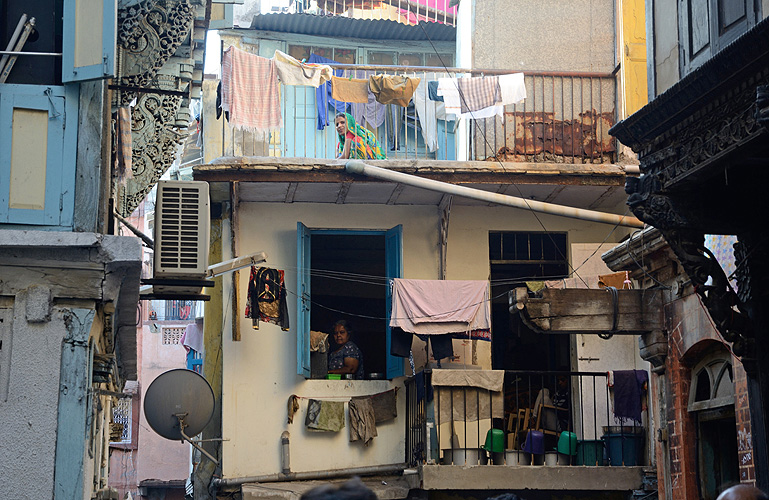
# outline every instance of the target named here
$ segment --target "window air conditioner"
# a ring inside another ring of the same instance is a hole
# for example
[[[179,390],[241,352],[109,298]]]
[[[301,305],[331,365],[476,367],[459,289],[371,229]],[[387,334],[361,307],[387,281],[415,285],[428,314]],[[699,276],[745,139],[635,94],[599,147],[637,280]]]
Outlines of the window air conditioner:
[[[205,279],[208,266],[210,227],[209,188],[208,183],[197,181],[159,181],[157,187],[157,196],[155,209],[154,256],[154,279]]]

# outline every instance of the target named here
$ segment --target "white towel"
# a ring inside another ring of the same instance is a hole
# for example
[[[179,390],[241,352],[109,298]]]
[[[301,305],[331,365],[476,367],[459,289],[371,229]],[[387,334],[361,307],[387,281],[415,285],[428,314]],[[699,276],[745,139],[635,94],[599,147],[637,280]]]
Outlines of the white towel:
[[[327,65],[303,63],[291,56],[281,51],[276,50],[273,58],[280,81],[285,85],[310,86],[317,88],[322,84],[331,79],[332,73],[332,68]]]
[[[502,104],[517,104],[523,101],[526,97],[526,90],[523,73],[500,75],[498,78],[501,92]]]

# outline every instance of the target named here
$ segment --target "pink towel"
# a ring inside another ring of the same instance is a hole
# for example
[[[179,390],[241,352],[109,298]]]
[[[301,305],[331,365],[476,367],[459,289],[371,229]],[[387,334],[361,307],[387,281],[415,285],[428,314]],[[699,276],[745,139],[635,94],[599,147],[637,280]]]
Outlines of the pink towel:
[[[277,72],[274,60],[247,53],[234,47],[230,47],[225,51],[222,61],[222,108],[230,113],[230,122],[233,127],[249,130],[260,136],[282,127],[282,115],[280,105]]]
[[[490,304],[488,292],[488,281],[462,280],[428,280],[394,279],[391,320],[389,326],[398,327],[407,332],[427,335],[469,331],[478,329],[490,329]]]

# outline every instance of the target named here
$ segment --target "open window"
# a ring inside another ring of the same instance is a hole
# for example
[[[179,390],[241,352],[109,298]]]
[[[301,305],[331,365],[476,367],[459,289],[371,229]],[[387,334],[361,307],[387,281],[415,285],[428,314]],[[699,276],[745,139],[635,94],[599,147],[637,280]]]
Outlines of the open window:
[[[362,352],[366,377],[371,373],[385,373],[389,379],[403,375],[403,359],[390,355],[390,338],[389,315],[391,296],[390,279],[402,277],[402,225],[386,230],[310,229],[300,222],[297,228],[298,258],[297,349],[297,372],[309,379],[313,374],[310,349],[310,330],[329,333],[334,322],[339,319],[348,320],[354,328],[353,339]]]

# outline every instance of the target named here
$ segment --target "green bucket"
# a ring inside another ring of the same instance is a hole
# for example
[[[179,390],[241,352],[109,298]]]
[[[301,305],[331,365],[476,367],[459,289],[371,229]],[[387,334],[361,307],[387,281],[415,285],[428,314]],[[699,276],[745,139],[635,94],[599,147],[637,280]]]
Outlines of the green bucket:
[[[503,453],[505,450],[504,431],[500,429],[490,429],[487,433],[485,443],[483,447],[485,450],[496,453]]]

